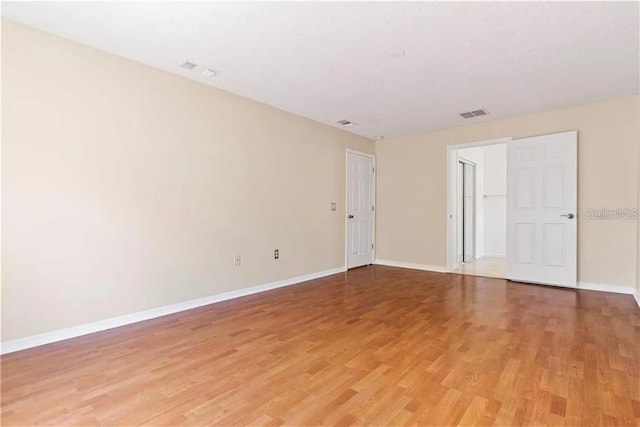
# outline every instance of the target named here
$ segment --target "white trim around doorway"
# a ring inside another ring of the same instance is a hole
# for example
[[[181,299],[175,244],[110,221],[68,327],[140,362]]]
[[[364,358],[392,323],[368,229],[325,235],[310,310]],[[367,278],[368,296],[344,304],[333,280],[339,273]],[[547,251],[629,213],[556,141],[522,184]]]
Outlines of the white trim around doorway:
[[[466,143],[447,145],[447,178],[446,182],[447,188],[447,207],[446,211],[447,219],[447,271],[452,272],[456,267],[456,229],[457,212],[455,209],[454,199],[456,196],[456,177],[457,157],[456,152],[461,149],[501,144],[507,143],[513,139],[512,137],[502,137],[493,139],[477,141]]]

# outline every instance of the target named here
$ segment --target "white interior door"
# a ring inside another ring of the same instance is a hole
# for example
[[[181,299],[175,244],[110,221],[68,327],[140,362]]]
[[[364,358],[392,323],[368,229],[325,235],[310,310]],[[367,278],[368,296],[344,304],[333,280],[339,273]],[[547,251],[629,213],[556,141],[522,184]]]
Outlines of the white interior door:
[[[374,213],[373,196],[373,185],[374,179],[373,158],[348,151],[347,172],[348,187],[347,193],[347,268],[373,264],[373,217]]]
[[[566,286],[577,286],[577,131],[562,133],[528,138],[510,141],[507,145],[507,272],[508,280]]]

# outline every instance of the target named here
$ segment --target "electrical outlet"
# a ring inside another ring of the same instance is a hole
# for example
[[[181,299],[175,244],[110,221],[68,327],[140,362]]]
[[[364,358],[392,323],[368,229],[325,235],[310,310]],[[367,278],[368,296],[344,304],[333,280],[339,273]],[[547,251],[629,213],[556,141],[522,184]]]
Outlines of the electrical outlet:
[[[274,252],[274,259],[277,259],[275,260],[279,259],[279,249],[275,249]]]
[[[336,204],[335,202],[331,202],[331,211],[336,211]]]
[[[238,267],[239,266],[241,265],[241,256],[239,255],[235,255],[234,258],[234,266]]]

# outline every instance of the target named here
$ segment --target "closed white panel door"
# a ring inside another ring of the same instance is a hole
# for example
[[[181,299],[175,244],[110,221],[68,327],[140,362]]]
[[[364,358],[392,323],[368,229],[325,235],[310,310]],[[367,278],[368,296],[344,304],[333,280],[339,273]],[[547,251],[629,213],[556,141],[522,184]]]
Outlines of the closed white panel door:
[[[516,281],[576,287],[577,278],[577,131],[555,134],[516,140],[507,143],[507,271],[508,279]]]
[[[347,218],[347,267],[350,268],[373,263],[373,180],[374,175],[373,166],[373,158],[349,152],[348,159]]]

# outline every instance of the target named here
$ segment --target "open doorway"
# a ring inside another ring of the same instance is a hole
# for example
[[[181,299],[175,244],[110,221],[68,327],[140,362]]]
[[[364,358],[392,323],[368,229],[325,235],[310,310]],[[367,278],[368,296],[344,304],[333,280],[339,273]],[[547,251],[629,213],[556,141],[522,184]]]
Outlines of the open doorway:
[[[453,229],[449,241],[449,270],[455,273],[500,278],[507,278],[506,248],[507,244],[506,229],[507,201],[507,148],[505,139],[458,147],[452,146],[449,151],[450,171],[449,179],[450,225]]]
[[[477,206],[476,181],[476,163],[465,158],[459,154],[457,166],[457,227],[458,231],[457,254],[457,264],[474,262],[476,258],[477,226],[477,220],[478,215],[476,207]]]

